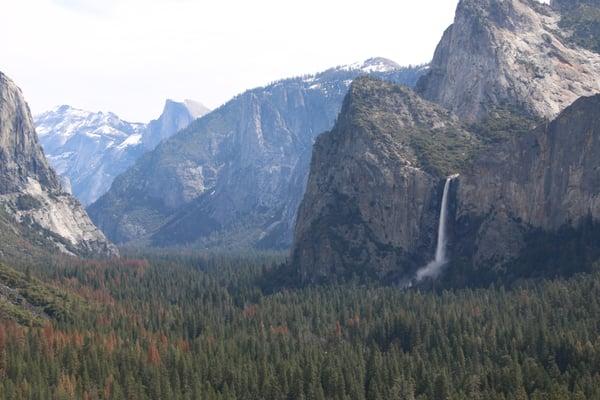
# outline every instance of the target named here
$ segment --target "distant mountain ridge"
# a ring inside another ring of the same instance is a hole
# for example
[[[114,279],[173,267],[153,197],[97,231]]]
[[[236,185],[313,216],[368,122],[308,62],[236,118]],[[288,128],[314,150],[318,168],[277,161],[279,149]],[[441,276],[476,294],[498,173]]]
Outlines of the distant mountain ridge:
[[[62,178],[65,189],[69,189],[83,204],[90,204],[107,191],[115,177],[132,165],[142,154],[153,149],[161,141],[187,126],[194,119],[209,111],[199,103],[189,100],[178,102],[167,100],[160,118],[147,124],[126,122],[113,113],[91,112],[64,105],[35,117],[35,124],[40,141],[51,164]]]
[[[271,248],[285,248],[290,245],[297,208],[305,188],[313,142],[318,135],[332,127],[341,107],[342,101],[352,81],[359,76],[367,74],[387,80],[412,86],[426,70],[426,66],[402,68],[392,61],[381,58],[373,58],[361,63],[333,68],[321,73],[278,81],[266,86],[246,91],[219,108],[192,123],[188,128],[162,143],[115,180],[111,189],[87,209],[94,221],[110,237],[119,243],[132,242],[156,246],[193,245],[205,247],[232,246]]]

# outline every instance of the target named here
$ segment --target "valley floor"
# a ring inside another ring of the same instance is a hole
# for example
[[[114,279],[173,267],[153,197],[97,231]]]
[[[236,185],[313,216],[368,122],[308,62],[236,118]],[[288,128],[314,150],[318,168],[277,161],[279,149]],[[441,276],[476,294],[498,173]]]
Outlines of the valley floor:
[[[600,272],[576,276],[569,279],[523,283],[516,287],[436,292],[402,291],[397,288],[350,284],[279,291],[270,295],[262,277],[282,260],[280,256],[154,255],[107,262],[66,259],[35,266],[28,274],[3,273],[27,289],[36,277],[51,284],[42,293],[66,292],[60,314],[53,319],[38,318],[28,325],[6,318],[0,325],[0,399],[358,399],[600,399]]]

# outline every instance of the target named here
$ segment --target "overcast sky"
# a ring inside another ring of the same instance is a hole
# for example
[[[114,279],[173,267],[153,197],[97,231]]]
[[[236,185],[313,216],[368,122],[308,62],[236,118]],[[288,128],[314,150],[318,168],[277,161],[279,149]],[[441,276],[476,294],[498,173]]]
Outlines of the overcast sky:
[[[22,88],[34,114],[64,104],[94,111],[113,111],[127,120],[145,122],[159,115],[165,99],[196,99],[212,109],[244,90],[279,79],[314,72],[376,56],[388,57],[402,65],[428,62],[444,30],[452,21],[457,0],[371,0],[367,1],[341,0],[210,0],[1,0],[0,37],[2,41],[0,68]]]

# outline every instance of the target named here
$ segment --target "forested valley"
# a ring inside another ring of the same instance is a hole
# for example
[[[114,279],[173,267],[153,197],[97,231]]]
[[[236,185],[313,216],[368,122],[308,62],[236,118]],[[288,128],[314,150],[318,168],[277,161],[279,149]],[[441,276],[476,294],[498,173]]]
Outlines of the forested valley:
[[[15,316],[8,300],[2,300],[0,309],[7,321],[0,324],[0,399],[341,399],[600,399],[600,269],[566,279],[516,282],[509,287],[495,285],[480,289],[442,290],[407,289],[358,282],[272,291],[262,279],[284,260],[278,253],[241,255],[130,253],[127,258],[111,261],[85,261],[63,257],[16,270],[4,266],[1,270],[2,287],[18,287],[19,297],[39,306]]]

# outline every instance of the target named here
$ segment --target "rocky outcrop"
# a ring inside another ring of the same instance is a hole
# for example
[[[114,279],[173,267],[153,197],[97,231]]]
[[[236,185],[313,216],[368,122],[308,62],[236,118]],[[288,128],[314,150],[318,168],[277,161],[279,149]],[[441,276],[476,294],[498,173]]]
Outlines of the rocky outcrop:
[[[441,107],[422,99],[408,88],[373,79],[361,78],[352,84],[337,122],[332,131],[320,136],[314,147],[310,176],[306,192],[300,208],[296,227],[292,261],[303,282],[319,282],[356,276],[392,279],[408,275],[424,264],[433,254],[439,207],[445,176],[461,168],[478,146],[478,142],[451,113]],[[444,152],[445,158],[435,157],[439,151]]]
[[[161,116],[156,120],[151,121],[147,126],[142,137],[142,143],[145,151],[152,151],[160,142],[169,138],[176,133],[185,128],[194,120],[203,116],[211,111],[201,103],[188,99],[181,102],[167,100],[164,106]],[[126,169],[125,167],[121,172]]]
[[[481,120],[491,111],[499,107],[526,113],[535,117],[552,118],[581,96],[587,96],[600,92],[600,87],[597,78],[600,73],[600,55],[565,42],[569,32],[561,32],[559,25],[561,15],[551,8],[532,0],[461,0],[458,6],[454,24],[448,28],[437,48],[429,72],[417,83],[418,91],[427,99],[442,105],[455,113],[467,122],[476,122]]]
[[[0,72],[0,206],[4,235],[10,233],[12,237],[19,237],[26,242],[32,238],[37,243],[45,243],[47,252],[59,249],[67,254],[103,256],[116,255],[116,249],[92,223],[79,203],[62,189],[58,178],[47,162],[37,139],[29,109],[18,87],[7,77]],[[5,243],[0,243],[0,254]],[[29,237],[23,237],[26,231]]]
[[[564,111],[551,123],[542,125],[528,134],[512,139],[480,154],[471,167],[464,171],[459,180],[456,200],[455,255],[468,257],[479,268],[495,266],[519,257],[527,243],[526,236],[532,232],[557,233],[566,226],[577,230],[586,220],[600,221],[600,94],[592,97],[579,99]],[[471,238],[472,243],[464,243],[460,238]]]
[[[29,178],[36,180],[52,190],[59,190],[60,186],[55,174],[50,168],[38,143],[28,107],[19,88],[5,75],[0,72],[0,195],[18,191],[27,183]]]
[[[70,187],[73,194],[85,205],[91,204],[109,189],[115,177],[123,172],[145,153],[155,148],[157,144],[189,125],[190,122],[208,111],[203,105],[189,100],[180,103],[167,99],[161,117],[146,124],[126,122],[113,113],[83,111],[64,105],[35,117],[35,124],[41,143],[50,162],[62,179],[64,188]]]
[[[266,248],[281,248],[290,246],[296,213],[306,184],[313,141],[321,133],[332,127],[352,79],[364,74],[372,74],[386,79],[414,84],[424,68],[401,68],[389,60],[373,59],[361,64],[335,68],[316,75],[283,80],[264,87],[247,91],[195,122],[142,158],[126,172],[116,179],[110,191],[87,209],[92,218],[112,240],[119,242],[135,242],[160,246],[190,244],[201,246],[250,246]]]

